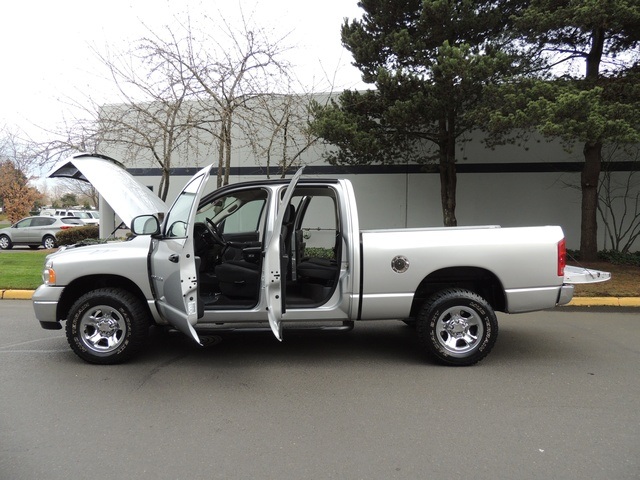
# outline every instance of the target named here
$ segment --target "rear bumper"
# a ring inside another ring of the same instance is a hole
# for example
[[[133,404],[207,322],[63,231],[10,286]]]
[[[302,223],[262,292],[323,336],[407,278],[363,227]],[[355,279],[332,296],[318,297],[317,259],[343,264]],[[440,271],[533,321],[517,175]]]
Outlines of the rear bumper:
[[[550,309],[570,302],[573,296],[573,286],[564,284],[560,286],[506,290],[507,310],[508,313],[522,313]]]
[[[557,305],[563,305],[568,304],[572,300],[574,292],[574,285],[563,285],[560,290],[558,298]]]
[[[58,287],[45,285],[41,285],[33,294],[32,299],[35,315],[40,323],[42,328],[47,329],[58,329],[62,328],[57,317],[57,309],[60,297],[63,291],[64,287]]]

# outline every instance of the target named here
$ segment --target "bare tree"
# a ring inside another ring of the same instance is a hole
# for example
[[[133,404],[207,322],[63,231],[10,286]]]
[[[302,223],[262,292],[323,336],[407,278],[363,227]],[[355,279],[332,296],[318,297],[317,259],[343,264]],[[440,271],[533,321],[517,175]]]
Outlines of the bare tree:
[[[634,158],[631,162],[635,167],[625,177],[621,172],[614,177],[611,166],[615,165],[611,158],[605,163],[598,190],[599,194],[598,210],[613,250],[627,254],[635,242],[640,236],[640,190],[637,178],[640,170],[640,151],[636,150],[633,154]],[[618,149],[614,147],[612,155],[618,154]],[[623,152],[628,153],[628,148]]]
[[[313,98],[313,94],[297,94],[290,92],[286,94],[263,96],[256,99],[256,108],[251,109],[252,115],[244,119],[243,130],[259,165],[265,167],[267,178],[274,174],[284,178],[290,168],[304,164],[304,155],[312,146],[318,142],[318,137],[312,133],[309,127],[311,116],[309,105]]]
[[[108,69],[114,84],[119,92],[123,103],[103,107],[100,111],[98,129],[101,142],[113,146],[125,147],[125,158],[148,154],[162,171],[158,195],[161,199],[166,200],[170,182],[170,175],[174,156],[178,153],[188,157],[190,150],[197,148],[197,138],[193,135],[194,127],[198,120],[193,116],[198,109],[193,103],[188,101],[190,89],[183,72],[166,63],[162,54],[157,51],[157,46],[147,40],[141,40],[134,50],[125,55],[119,55],[117,61],[107,55],[98,54],[103,63]]]
[[[173,70],[173,74],[180,77],[183,84],[188,86],[200,109],[198,116],[194,115],[191,125],[212,136],[217,142],[218,186],[228,184],[231,161],[233,126],[242,123],[241,119],[252,107],[250,100],[272,93],[281,79],[287,76],[287,64],[279,59],[284,50],[280,41],[272,41],[263,29],[250,27],[243,16],[242,25],[237,29],[219,18],[215,20],[206,16],[204,25],[196,30],[190,21],[180,24],[182,38],[169,28],[167,40],[155,35],[144,40],[148,50],[164,60],[167,71]]]

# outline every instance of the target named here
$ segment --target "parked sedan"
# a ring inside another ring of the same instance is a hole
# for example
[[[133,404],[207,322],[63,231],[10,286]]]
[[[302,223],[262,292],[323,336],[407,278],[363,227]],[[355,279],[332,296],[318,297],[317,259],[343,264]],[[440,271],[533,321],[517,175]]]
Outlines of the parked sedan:
[[[10,227],[0,229],[0,249],[10,249],[15,245],[27,245],[33,249],[38,248],[41,244],[45,249],[55,248],[57,244],[55,236],[59,231],[83,225],[82,219],[69,217],[67,218],[59,218],[42,216],[26,217]]]

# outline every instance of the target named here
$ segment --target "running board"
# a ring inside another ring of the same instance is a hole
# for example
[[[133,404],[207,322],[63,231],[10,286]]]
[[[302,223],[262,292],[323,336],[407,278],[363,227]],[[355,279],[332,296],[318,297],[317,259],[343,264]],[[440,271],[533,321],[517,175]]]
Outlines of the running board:
[[[354,321],[344,321],[339,325],[307,325],[283,324],[284,331],[290,332],[311,331],[318,331],[341,332],[351,331],[354,327]],[[233,333],[237,332],[258,333],[271,332],[271,328],[267,323],[264,327],[250,326],[234,326],[225,324],[218,326],[201,326],[195,331],[206,333]]]

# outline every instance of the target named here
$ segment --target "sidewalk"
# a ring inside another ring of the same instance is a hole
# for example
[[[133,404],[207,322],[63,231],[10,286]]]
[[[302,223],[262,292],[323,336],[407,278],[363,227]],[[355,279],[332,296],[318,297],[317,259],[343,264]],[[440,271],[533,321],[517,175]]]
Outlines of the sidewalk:
[[[565,306],[588,307],[606,306],[621,307],[640,307],[640,297],[574,297],[570,303]],[[0,299],[15,300],[30,300],[34,290],[0,290]]]

